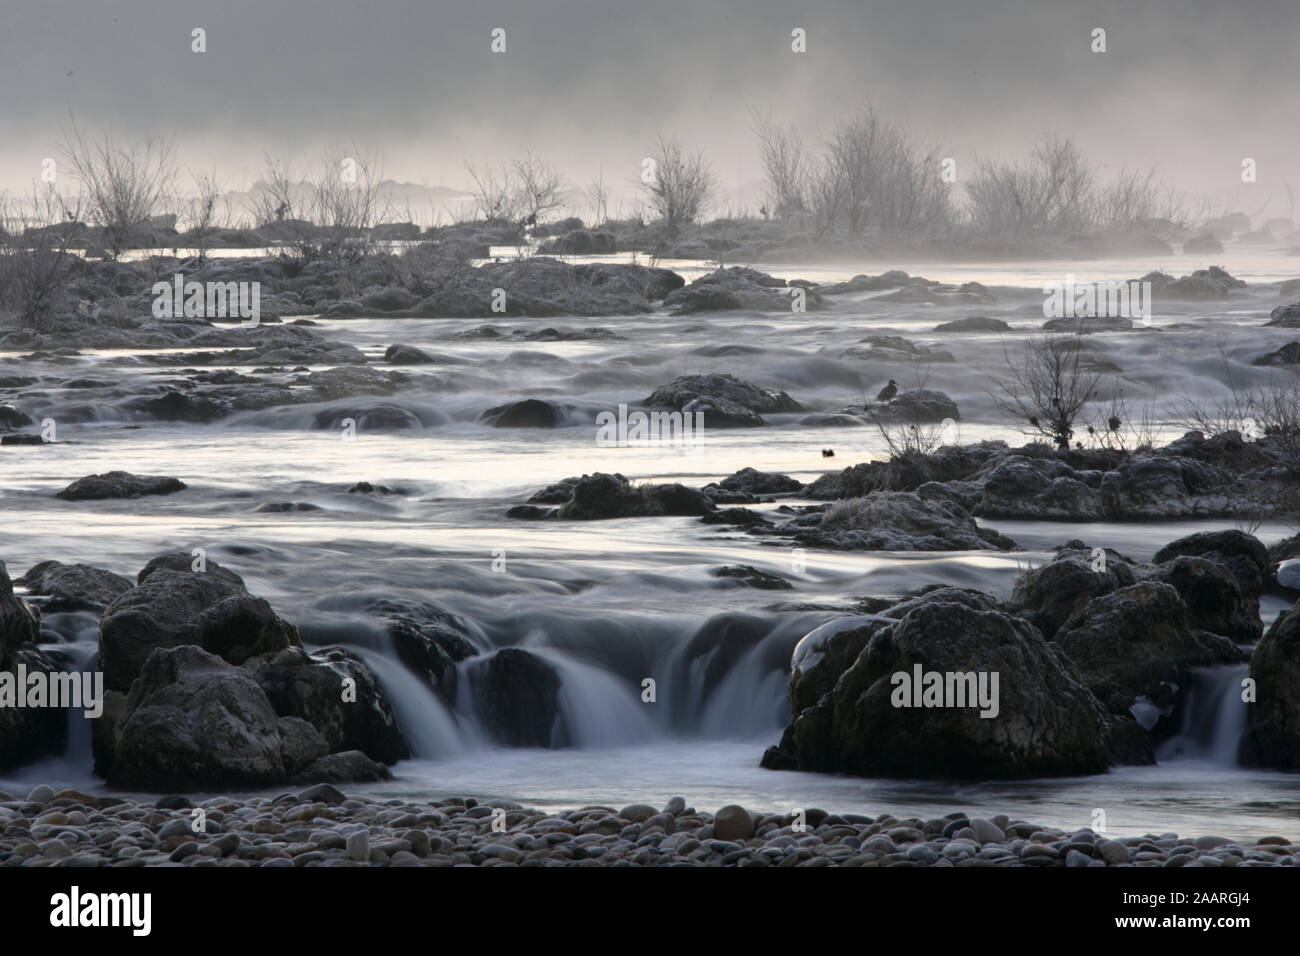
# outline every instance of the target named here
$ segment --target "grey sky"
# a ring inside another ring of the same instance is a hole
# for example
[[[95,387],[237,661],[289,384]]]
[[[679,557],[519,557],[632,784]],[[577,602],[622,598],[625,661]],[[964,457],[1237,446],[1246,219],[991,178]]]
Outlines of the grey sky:
[[[481,0],[457,4],[403,0],[196,3],[189,0],[6,0],[0,18],[0,186],[19,189],[33,177],[72,109],[83,126],[129,138],[163,134],[176,140],[189,166],[216,167],[231,187],[254,180],[265,152],[313,161],[327,144],[356,145],[382,155],[386,176],[425,184],[463,185],[465,157],[510,158],[529,146],[583,183],[603,165],[607,181],[629,184],[650,139],[661,130],[707,150],[729,186],[760,177],[748,111],[769,107],[816,138],[833,117],[869,102],[965,163],[976,155],[1019,153],[1043,129],[1070,134],[1099,162],[1158,167],[1182,187],[1243,195],[1242,206],[1300,182],[1300,73],[1294,64],[1300,17],[1297,0],[1241,0],[1230,5],[1201,0],[882,0],[857,0]],[[1238,186],[1241,158],[1260,164],[1253,196]],[[1088,52],[1092,27],[1108,29],[1108,53]],[[508,52],[489,53],[489,30],[507,29]],[[790,29],[807,29],[808,53],[790,52]],[[190,52],[190,30],[206,28],[208,53]]]

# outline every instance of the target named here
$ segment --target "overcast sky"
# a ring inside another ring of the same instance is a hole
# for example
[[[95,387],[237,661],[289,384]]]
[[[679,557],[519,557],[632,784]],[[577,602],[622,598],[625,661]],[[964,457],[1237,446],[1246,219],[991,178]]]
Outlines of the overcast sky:
[[[662,131],[707,150],[720,176],[732,186],[760,177],[749,110],[768,107],[816,140],[833,118],[868,103],[910,127],[920,140],[939,142],[961,165],[980,155],[1014,155],[1045,129],[1072,135],[1098,163],[1154,166],[1185,188],[1242,196],[1242,206],[1300,187],[1299,0],[995,0],[477,0],[455,4],[414,0],[226,0],[199,4],[188,0],[4,0],[0,21],[0,188],[21,189],[37,174],[72,110],[81,126],[126,138],[170,136],[189,167],[216,168],[230,188],[255,180],[265,153],[315,160],[326,146],[355,144],[382,156],[387,177],[432,185],[463,186],[465,158],[507,159],[530,147],[583,184],[603,166],[607,181],[630,184],[651,139]],[[1246,193],[1239,185],[1242,157],[1257,159],[1260,181]],[[790,30],[806,29],[808,53],[790,51]],[[490,30],[506,29],[506,53],[489,52]],[[1089,49],[1092,28],[1107,29],[1107,53]],[[191,53],[191,29],[207,31],[207,53]]]

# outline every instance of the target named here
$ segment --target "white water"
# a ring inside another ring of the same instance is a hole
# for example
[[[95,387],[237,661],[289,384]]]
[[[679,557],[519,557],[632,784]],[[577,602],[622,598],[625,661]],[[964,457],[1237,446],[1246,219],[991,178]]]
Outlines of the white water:
[[[0,355],[0,372],[107,379],[103,388],[65,389],[41,383],[5,397],[34,415],[59,421],[58,445],[0,448],[0,554],[14,577],[42,559],[89,563],[132,576],[154,553],[203,547],[320,643],[347,643],[371,664],[419,759],[398,765],[396,783],[366,788],[378,794],[497,796],[545,806],[665,800],[678,792],[705,809],[736,801],[753,807],[943,813],[960,806],[1017,814],[1045,823],[1086,826],[1099,806],[1118,830],[1300,835],[1300,802],[1291,776],[1239,769],[1227,756],[1241,711],[1197,692],[1184,734],[1163,748],[1161,765],[1083,779],[960,787],[763,771],[756,764],[788,719],[784,677],[794,645],[806,632],[841,615],[855,596],[896,595],[936,581],[1007,595],[1022,566],[1047,560],[1048,549],[1074,537],[1144,559],[1170,540],[1196,530],[1233,527],[1230,521],[1147,524],[992,522],[1028,550],[1021,553],[808,553],[800,571],[784,545],[675,517],[580,523],[510,521],[503,511],[550,481],[583,472],[618,471],[635,481],[680,480],[698,486],[748,465],[805,479],[884,453],[883,441],[869,430],[800,426],[801,415],[772,415],[767,429],[710,433],[700,454],[671,448],[601,448],[594,441],[596,411],[641,401],[656,386],[686,372],[725,371],[788,391],[815,412],[832,411],[901,373],[898,366],[841,354],[867,334],[898,334],[954,352],[957,363],[932,367],[929,384],[950,393],[962,407],[961,441],[1023,438],[1004,423],[989,400],[986,375],[1002,360],[1000,336],[934,334],[934,324],[971,313],[1004,317],[1020,335],[1041,323],[1041,284],[1065,278],[1132,278],[1158,266],[1178,275],[1207,263],[1178,261],[920,266],[912,271],[953,282],[977,279],[994,290],[998,305],[947,309],[840,299],[835,312],[798,315],[650,316],[532,320],[354,320],[322,322],[323,330],[379,359],[388,344],[405,341],[456,361],[404,370],[418,380],[414,388],[380,400],[412,410],[426,426],[410,433],[361,433],[353,443],[310,427],[318,406],[247,412],[205,427],[136,420],[122,408],[141,383],[177,379],[177,369],[140,366],[129,354],[97,352],[58,366]],[[509,750],[485,742],[465,686],[450,709],[396,661],[382,634],[355,611],[366,597],[379,595],[436,602],[476,623],[479,649],[521,645],[553,662],[562,680],[561,707],[581,746],[559,751]],[[1122,369],[1126,389],[1162,416],[1180,395],[1223,395],[1231,381],[1263,381],[1249,360],[1298,337],[1295,330],[1262,329],[1268,310],[1280,302],[1275,282],[1300,272],[1296,259],[1214,257],[1253,285],[1239,300],[1157,311],[1156,332],[1096,334],[1089,344]],[[115,469],[180,476],[191,487],[179,495],[133,501],[66,503],[51,496],[76,476]],[[476,422],[483,409],[526,395],[567,405],[569,425],[547,432],[489,429]],[[488,323],[505,331],[604,326],[620,339],[568,342],[463,339],[457,333]],[[64,761],[47,761],[0,780],[91,783],[81,740]],[[784,575],[796,591],[755,591],[710,576],[709,568],[742,563]],[[770,267],[777,275],[835,280],[901,265]],[[399,488],[404,495],[369,498],[345,493],[360,479]],[[320,512],[257,513],[259,504],[278,501],[312,502]],[[1256,532],[1268,542],[1291,532],[1267,523]],[[657,682],[656,703],[640,700],[645,677]],[[741,646],[724,654],[723,632]],[[1284,605],[1269,599],[1266,620]],[[82,633],[78,653],[94,647]]]

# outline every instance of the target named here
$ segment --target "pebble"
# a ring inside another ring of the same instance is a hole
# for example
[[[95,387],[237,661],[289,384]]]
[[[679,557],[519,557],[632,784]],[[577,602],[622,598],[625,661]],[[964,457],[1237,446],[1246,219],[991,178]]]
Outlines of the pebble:
[[[802,819],[789,813],[756,813],[734,804],[712,814],[688,808],[684,797],[672,797],[661,811],[647,804],[543,812],[508,803],[480,804],[468,798],[422,803],[349,797],[328,784],[270,799],[217,797],[204,801],[208,833],[194,834],[189,816],[190,798],[176,794],[148,804],[38,786],[26,797],[0,802],[0,868],[19,866],[293,866],[775,866],[1092,867],[1097,866],[1192,867],[1300,865],[1300,849],[1284,837],[1271,835],[1239,842],[1215,835],[1184,837],[1169,833],[1107,838],[1087,829],[1061,830],[994,814],[984,819],[959,812],[928,820],[806,810]],[[496,807],[508,810],[504,833],[488,825]]]

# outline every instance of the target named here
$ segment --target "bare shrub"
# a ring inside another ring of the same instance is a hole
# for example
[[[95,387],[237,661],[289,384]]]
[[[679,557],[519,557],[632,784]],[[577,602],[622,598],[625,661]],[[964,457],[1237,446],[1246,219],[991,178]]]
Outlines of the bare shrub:
[[[654,160],[654,174],[649,181],[641,181],[648,205],[664,226],[668,236],[676,236],[682,226],[695,222],[712,205],[718,189],[718,182],[702,151],[688,153],[675,138],[667,138],[661,135],[654,141],[650,158]]]
[[[1013,355],[1003,341],[1003,350],[1006,373],[1001,375],[986,374],[994,401],[1002,411],[1020,422],[1026,434],[1039,435],[1051,440],[1058,449],[1068,449],[1075,434],[1074,425],[1081,412],[1096,399],[1101,389],[1102,376],[1085,362],[1082,337],[1079,333],[1050,332],[1030,339],[1020,354]]]

